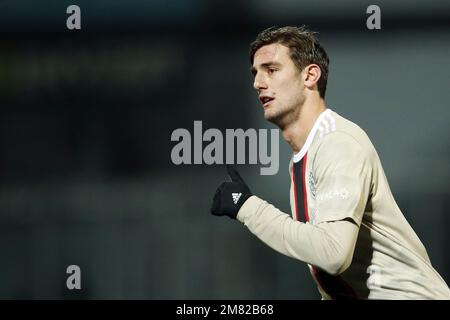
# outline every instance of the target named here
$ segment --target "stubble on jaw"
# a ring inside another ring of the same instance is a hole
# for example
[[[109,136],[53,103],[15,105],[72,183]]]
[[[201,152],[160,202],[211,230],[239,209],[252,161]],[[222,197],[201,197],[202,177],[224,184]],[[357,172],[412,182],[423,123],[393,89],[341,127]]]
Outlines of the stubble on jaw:
[[[265,117],[266,120],[274,124],[283,130],[291,124],[295,122],[299,119],[301,113],[302,107],[305,101],[305,97],[302,93],[301,96],[296,99],[299,101],[292,102],[295,106],[290,107],[285,110],[283,110],[278,114],[276,114],[270,117]],[[298,90],[302,90],[300,87]]]

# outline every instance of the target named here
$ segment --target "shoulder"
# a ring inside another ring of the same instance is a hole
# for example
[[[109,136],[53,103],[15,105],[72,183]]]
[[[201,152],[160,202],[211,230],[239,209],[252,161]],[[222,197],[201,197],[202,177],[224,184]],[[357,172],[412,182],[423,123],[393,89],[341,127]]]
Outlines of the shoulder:
[[[369,159],[375,154],[373,145],[363,129],[353,122],[332,111],[321,122],[317,134],[316,140],[311,150],[311,155],[313,159],[327,162],[343,160],[350,161],[359,161],[363,159]]]
[[[330,110],[321,122],[318,128],[316,146],[327,145],[332,145],[335,143],[342,143],[359,148],[372,150],[373,146],[366,132],[359,126],[355,123],[347,119],[335,112]]]
[[[347,136],[347,137],[352,139],[359,143],[365,143],[368,137],[365,131],[358,125],[350,120],[345,118],[336,112],[331,110],[330,110],[321,122],[318,129],[319,140],[328,136],[339,137]]]

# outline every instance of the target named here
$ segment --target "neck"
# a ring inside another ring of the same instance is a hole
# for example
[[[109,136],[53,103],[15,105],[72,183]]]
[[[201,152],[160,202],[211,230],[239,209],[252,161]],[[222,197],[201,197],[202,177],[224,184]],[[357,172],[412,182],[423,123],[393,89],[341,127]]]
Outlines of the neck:
[[[319,116],[326,108],[324,100],[320,99],[321,100],[306,102],[301,106],[297,116],[294,120],[282,128],[281,128],[283,137],[288,143],[291,147],[294,153],[298,153],[301,149],[305,143],[308,136],[315,122]]]

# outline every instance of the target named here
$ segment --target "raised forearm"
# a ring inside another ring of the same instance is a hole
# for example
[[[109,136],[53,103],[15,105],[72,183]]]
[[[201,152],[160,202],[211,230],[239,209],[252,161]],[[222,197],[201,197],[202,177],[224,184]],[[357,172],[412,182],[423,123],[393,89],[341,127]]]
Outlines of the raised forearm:
[[[250,231],[254,234],[261,240],[272,248],[283,254],[315,266],[331,274],[337,274],[341,273],[350,265],[358,232],[357,225],[345,220],[341,221],[322,223],[315,226],[314,225],[293,220],[291,216],[281,211],[265,201],[255,196],[251,196],[244,204],[237,215],[237,219],[246,225]]]

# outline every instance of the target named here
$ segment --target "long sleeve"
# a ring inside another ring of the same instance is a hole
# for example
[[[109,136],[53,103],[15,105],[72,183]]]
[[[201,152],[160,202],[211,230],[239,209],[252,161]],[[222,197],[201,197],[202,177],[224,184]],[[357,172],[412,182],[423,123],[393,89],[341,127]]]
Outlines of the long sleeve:
[[[334,275],[342,273],[350,264],[352,259],[358,233],[358,226],[350,220],[342,220],[330,222],[324,222],[314,225],[293,220],[288,214],[284,213],[270,204],[256,196],[251,196],[244,204],[237,215],[237,219],[246,225],[248,229],[262,241],[275,250],[283,254],[315,266],[330,274]]]

